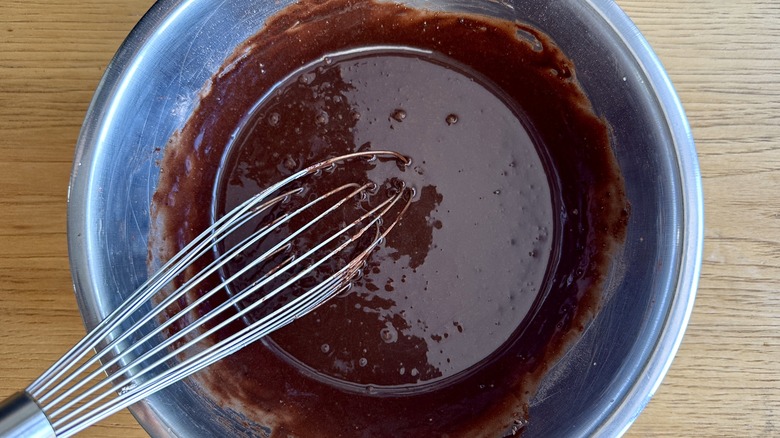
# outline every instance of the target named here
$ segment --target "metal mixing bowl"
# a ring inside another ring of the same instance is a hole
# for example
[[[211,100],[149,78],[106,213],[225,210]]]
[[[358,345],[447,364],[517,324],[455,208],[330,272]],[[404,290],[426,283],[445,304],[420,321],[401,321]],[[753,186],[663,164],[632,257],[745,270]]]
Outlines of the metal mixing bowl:
[[[575,63],[578,77],[595,108],[613,127],[615,152],[625,179],[632,212],[626,245],[616,257],[607,288],[604,307],[581,339],[546,377],[530,408],[531,419],[525,436],[619,435],[627,429],[656,390],[678,347],[693,304],[701,257],[702,231],[702,197],[698,165],[689,127],[678,99],[658,59],[633,24],[611,0],[421,0],[417,6],[472,11],[530,23],[550,35]],[[68,228],[70,257],[78,302],[86,325],[90,329],[147,277],[147,241],[151,198],[159,176],[158,162],[170,136],[182,126],[197,101],[198,92],[236,46],[258,30],[269,16],[289,2],[238,0],[160,0],[131,33],[108,68],[88,112],[79,139],[70,188]],[[224,436],[241,433],[241,415],[215,405],[185,384],[177,384],[130,409],[153,436]]]

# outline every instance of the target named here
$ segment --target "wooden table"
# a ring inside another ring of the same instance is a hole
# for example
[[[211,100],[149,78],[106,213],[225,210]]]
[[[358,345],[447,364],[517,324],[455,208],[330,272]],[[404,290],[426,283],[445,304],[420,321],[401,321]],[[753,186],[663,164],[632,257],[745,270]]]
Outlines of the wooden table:
[[[629,13],[657,51],[679,92],[692,124],[702,167],[706,208],[706,237],[703,272],[696,306],[684,343],[662,387],[630,431],[632,436],[780,436],[780,122],[780,4],[773,0],[619,0],[619,4]],[[119,44],[153,2],[149,0],[0,0],[0,399],[23,387],[84,334],[72,290],[68,265],[65,228],[67,184],[78,131],[94,89]],[[86,432],[84,436],[128,438],[145,435],[128,412],[122,412]]]

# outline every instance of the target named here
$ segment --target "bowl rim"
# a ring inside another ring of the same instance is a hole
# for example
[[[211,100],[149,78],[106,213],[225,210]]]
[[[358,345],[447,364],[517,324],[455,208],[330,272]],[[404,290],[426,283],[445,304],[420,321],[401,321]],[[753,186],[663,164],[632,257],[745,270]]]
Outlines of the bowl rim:
[[[680,99],[661,61],[639,29],[623,10],[612,0],[583,0],[603,17],[605,21],[622,40],[647,78],[649,86],[657,97],[671,135],[680,177],[682,216],[682,231],[680,235],[681,260],[673,298],[655,347],[639,375],[644,377],[635,382],[600,427],[595,430],[595,436],[619,436],[624,434],[634,422],[656,392],[669,369],[679,349],[692,313],[699,281],[703,252],[704,214],[703,193],[699,163],[692,131]]]
[[[682,217],[680,239],[681,258],[671,303],[653,350],[638,375],[643,376],[633,383],[602,422],[593,430],[595,436],[620,436],[626,432],[649,402],[668,371],[681,343],[692,312],[702,264],[704,224],[704,207],[701,175],[693,135],[681,102],[661,61],[637,27],[621,8],[612,0],[580,0],[595,11],[622,41],[640,67],[657,99],[669,130],[680,178],[681,212]],[[111,110],[106,107],[121,90],[127,72],[138,59],[147,42],[186,8],[198,0],[158,0],[139,21],[119,48],[106,70],[94,94],[79,135],[68,189],[67,230],[69,257],[75,292],[84,324],[88,330],[96,326],[101,318],[97,308],[86,305],[85,292],[94,290],[88,264],[78,264],[75,260],[87,260],[87,236],[84,232],[89,214],[84,214],[88,206],[73,194],[86,193],[91,187],[91,176],[82,172],[82,163],[88,162],[95,152],[95,139],[100,136],[96,129]],[[156,436],[170,436],[172,432],[160,423],[152,409],[143,402],[129,408],[143,428]]]

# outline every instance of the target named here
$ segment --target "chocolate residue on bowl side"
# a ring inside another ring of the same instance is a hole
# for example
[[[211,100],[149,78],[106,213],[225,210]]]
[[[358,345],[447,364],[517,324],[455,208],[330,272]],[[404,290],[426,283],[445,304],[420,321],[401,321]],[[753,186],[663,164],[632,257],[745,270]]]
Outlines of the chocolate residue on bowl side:
[[[205,370],[191,381],[216,402],[272,429],[272,436],[499,436],[519,433],[528,419],[527,404],[544,374],[583,331],[599,307],[601,291],[614,250],[624,240],[629,211],[605,121],[595,116],[576,79],[574,66],[544,34],[528,26],[464,14],[423,11],[394,4],[337,0],[294,4],[267,22],[265,28],[242,45],[207,85],[197,109],[167,147],[151,211],[159,240],[150,239],[150,253],[170,256],[210,224],[213,203],[223,212],[253,193],[310,163],[360,149],[394,149],[413,157],[414,164],[403,172],[363,162],[342,166],[313,183],[320,192],[348,181],[397,177],[417,187],[419,197],[350,294],[334,300],[307,317]]]

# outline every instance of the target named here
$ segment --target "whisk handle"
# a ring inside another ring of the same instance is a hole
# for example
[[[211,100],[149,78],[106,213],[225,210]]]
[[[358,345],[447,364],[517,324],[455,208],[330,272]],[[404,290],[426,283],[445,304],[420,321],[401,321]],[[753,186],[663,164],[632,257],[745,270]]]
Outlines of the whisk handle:
[[[53,428],[45,414],[31,396],[25,392],[18,392],[7,399],[0,404],[0,438],[55,438],[56,434]]]

